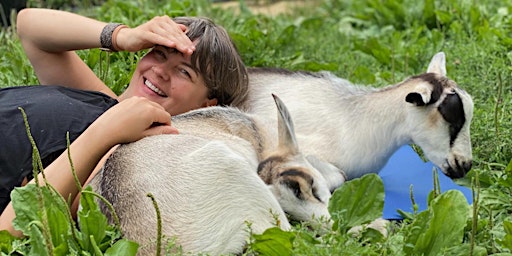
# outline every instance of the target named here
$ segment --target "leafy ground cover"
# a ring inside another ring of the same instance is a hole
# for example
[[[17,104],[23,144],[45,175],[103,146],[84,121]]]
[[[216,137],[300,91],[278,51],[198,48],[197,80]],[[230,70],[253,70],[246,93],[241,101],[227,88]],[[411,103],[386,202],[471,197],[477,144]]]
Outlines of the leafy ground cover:
[[[254,2],[240,1],[240,8],[227,10],[207,1],[108,0],[83,2],[65,1],[28,1],[31,6],[42,6],[51,3],[54,8],[61,6],[101,20],[121,22],[135,26],[156,15],[189,15],[210,17],[227,29],[239,48],[246,65],[283,67],[295,70],[329,70],[339,76],[356,83],[380,86],[399,82],[409,76],[424,72],[431,57],[438,51],[446,52],[448,75],[473,96],[475,111],[471,129],[474,155],[474,167],[467,177],[457,182],[473,187],[476,203],[467,206],[462,195],[453,191],[441,194],[433,190],[428,211],[410,215],[402,222],[392,224],[387,238],[369,229],[356,236],[346,234],[349,228],[369,221],[378,216],[382,207],[383,190],[378,176],[370,175],[349,182],[335,193],[329,207],[336,225],[331,229],[306,227],[298,223],[290,233],[272,229],[261,235],[254,235],[245,254],[314,255],[512,255],[512,135],[512,0],[491,0],[483,2],[464,0],[433,1],[393,0],[388,1],[370,0],[311,0],[307,7],[292,8],[288,13],[270,16],[252,13],[248,6]],[[0,37],[0,86],[38,84],[12,27],[1,29]],[[106,54],[96,50],[80,51],[80,55],[115,91],[122,91],[128,82],[130,73],[141,54],[127,53]],[[61,246],[56,255],[68,248],[83,248],[97,254],[103,253],[118,237],[114,227],[105,227],[96,247],[89,242],[79,242],[82,235],[69,236],[72,245]],[[36,239],[15,240],[0,232],[0,251],[7,254],[12,251],[27,252],[31,250],[49,248],[40,244],[29,245]],[[89,206],[90,213],[97,214],[93,206]],[[83,232],[70,228],[68,232]],[[57,242],[67,242],[56,236]],[[87,247],[74,246],[80,243]]]

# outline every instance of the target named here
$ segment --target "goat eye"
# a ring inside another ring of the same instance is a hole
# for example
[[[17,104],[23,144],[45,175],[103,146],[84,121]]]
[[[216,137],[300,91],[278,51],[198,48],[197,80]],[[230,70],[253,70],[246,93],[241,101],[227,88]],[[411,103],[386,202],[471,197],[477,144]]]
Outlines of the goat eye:
[[[317,190],[314,186],[312,189],[312,193],[315,198],[320,202],[323,202],[319,196],[317,192]]]
[[[292,190],[296,198],[303,199],[302,193],[301,191],[300,184],[296,181],[288,179],[287,179],[280,182],[284,185],[285,185]]]

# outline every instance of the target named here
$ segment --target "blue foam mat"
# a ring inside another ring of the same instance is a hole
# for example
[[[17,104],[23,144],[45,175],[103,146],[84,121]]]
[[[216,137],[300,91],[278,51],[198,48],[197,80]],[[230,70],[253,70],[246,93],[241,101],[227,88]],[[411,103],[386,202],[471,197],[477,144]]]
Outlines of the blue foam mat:
[[[427,199],[428,195],[433,189],[433,174],[432,170],[434,166],[437,170],[441,192],[453,189],[461,191],[470,205],[472,202],[472,194],[469,188],[454,183],[450,178],[446,176],[436,167],[430,162],[424,162],[416,153],[411,146],[407,145],[400,148],[394,153],[385,166],[379,173],[384,183],[385,195],[383,214],[383,219],[402,219],[401,215],[396,211],[399,209],[405,212],[413,213],[413,209],[410,197],[410,189],[411,183],[415,201],[418,206],[418,211],[422,211],[427,209]]]

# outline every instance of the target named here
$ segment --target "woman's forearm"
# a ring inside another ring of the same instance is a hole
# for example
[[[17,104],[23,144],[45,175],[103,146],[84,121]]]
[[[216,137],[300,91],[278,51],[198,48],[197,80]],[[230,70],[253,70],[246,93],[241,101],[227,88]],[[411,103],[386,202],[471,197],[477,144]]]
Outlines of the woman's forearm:
[[[106,23],[68,12],[48,9],[29,9],[22,10],[18,15],[17,22],[17,31],[26,54],[31,63],[38,78],[41,84],[55,84],[78,89],[100,91],[105,93],[113,97],[116,97],[115,93],[107,87],[81,59],[73,50],[80,49],[97,48],[101,46],[100,39],[101,32]]]
[[[32,44],[39,49],[44,51],[56,53],[73,50],[82,49],[96,48],[100,47],[100,34],[106,23],[68,12],[48,9],[36,9],[31,8],[22,10],[18,15],[17,22],[17,32],[23,44]]]

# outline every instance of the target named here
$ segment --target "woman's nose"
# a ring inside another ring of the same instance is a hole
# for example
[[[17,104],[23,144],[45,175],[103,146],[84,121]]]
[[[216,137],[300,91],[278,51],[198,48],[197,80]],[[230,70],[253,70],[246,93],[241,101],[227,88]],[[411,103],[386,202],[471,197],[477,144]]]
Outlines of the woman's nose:
[[[162,65],[155,65],[151,67],[151,70],[160,78],[165,81],[169,80],[170,77],[168,73],[167,74],[167,69]]]

